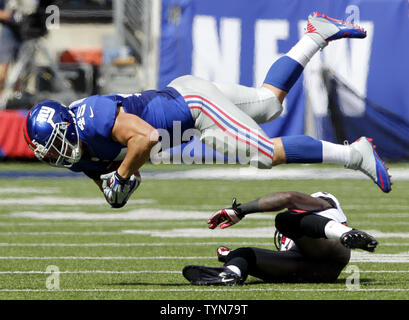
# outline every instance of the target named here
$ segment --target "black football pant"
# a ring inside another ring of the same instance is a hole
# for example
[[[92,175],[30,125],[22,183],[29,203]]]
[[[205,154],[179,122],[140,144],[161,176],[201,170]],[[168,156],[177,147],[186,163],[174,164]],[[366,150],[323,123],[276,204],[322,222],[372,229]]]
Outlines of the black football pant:
[[[267,282],[311,282],[315,283],[324,282],[334,282],[338,277],[343,268],[348,264],[350,257],[350,250],[344,247],[339,240],[328,239],[324,238],[323,229],[326,223],[329,219],[313,214],[299,214],[291,212],[285,212],[276,216],[276,227],[283,235],[291,238],[296,243],[296,248],[286,251],[276,251],[265,249],[249,247],[239,248],[230,252],[226,259],[225,266],[232,265],[236,265],[241,269],[243,278],[245,278],[249,275],[259,278]]]

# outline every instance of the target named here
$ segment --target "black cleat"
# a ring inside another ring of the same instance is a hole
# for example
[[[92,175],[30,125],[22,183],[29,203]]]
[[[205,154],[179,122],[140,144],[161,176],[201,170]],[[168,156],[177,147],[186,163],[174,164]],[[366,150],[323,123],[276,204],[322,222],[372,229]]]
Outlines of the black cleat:
[[[342,244],[346,247],[352,249],[361,249],[366,251],[373,252],[378,244],[377,240],[373,237],[365,232],[354,229],[351,230],[343,234],[340,239]]]
[[[189,265],[184,267],[183,272],[183,276],[194,285],[216,285],[233,286],[242,284],[242,278],[232,271],[225,267],[208,267],[196,265]]]
[[[226,247],[222,246],[221,246],[217,248],[217,257],[219,262],[225,263],[227,258],[227,256],[232,250]]]

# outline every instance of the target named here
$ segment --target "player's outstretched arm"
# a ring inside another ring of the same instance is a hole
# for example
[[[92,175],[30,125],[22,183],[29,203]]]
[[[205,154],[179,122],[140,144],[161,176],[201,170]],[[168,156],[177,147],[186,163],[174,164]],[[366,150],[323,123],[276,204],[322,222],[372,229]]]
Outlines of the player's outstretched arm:
[[[118,113],[112,129],[112,139],[127,147],[127,152],[124,159],[116,170],[100,176],[101,182],[94,181],[99,185],[103,192],[108,203],[114,208],[120,208],[124,206],[131,195],[139,185],[141,181],[138,170],[149,158],[151,149],[158,143],[159,137],[157,130],[136,115],[125,113],[121,107]]]
[[[133,173],[137,171],[149,158],[151,150],[159,141],[159,135],[158,131],[145,121],[138,116],[120,111],[117,116],[112,131],[112,138],[123,145],[127,146],[128,150],[126,156],[117,170],[118,173],[121,177],[126,179],[131,177]]]
[[[242,204],[236,204],[235,198],[233,201],[232,207],[219,210],[210,217],[207,223],[208,223],[210,229],[214,229],[219,225],[223,229],[239,222],[245,215],[257,212],[279,211],[284,209],[310,211],[321,211],[330,207],[329,203],[322,199],[313,197],[307,194],[291,191],[287,192],[281,192],[269,194],[252,201]]]
[[[246,214],[254,212],[279,211],[285,209],[293,210],[314,211],[321,211],[326,209],[330,207],[327,201],[319,198],[313,197],[307,194],[302,193],[293,191],[287,192],[280,192],[266,195],[252,202],[245,204],[239,206],[242,211]]]

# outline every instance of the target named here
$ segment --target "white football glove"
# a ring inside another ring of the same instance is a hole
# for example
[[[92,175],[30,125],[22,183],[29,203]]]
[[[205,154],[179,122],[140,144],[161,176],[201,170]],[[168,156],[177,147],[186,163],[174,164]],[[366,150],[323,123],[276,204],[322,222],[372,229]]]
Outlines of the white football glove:
[[[106,199],[109,204],[114,208],[120,208],[124,206],[127,202],[132,193],[135,191],[140,184],[141,180],[140,178],[133,175],[128,179],[123,178],[116,172],[118,171],[114,171],[107,174],[101,175],[100,177],[102,181],[102,188]]]
[[[221,224],[220,228],[223,229],[231,226],[237,223],[244,217],[239,211],[237,208],[236,199],[233,199],[233,201],[232,208],[228,208],[222,209],[218,211],[211,216],[207,222],[208,226],[210,229],[214,229],[220,224]]]

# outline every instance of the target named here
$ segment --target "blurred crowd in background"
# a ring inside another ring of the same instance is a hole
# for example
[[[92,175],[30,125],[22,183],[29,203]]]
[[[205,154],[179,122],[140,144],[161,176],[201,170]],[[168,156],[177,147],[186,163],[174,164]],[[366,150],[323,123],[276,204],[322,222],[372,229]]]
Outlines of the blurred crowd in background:
[[[118,1],[122,4],[130,2],[134,19],[132,27],[132,36],[127,39],[118,39],[114,17],[113,0],[0,0],[0,18],[1,24],[0,47],[0,109],[27,109],[37,102],[46,99],[59,100],[67,104],[79,98],[98,93],[110,93],[114,91],[131,92],[137,91],[136,78],[141,58],[140,42],[137,37],[137,31],[141,25],[143,1]],[[123,25],[124,17],[119,16]]]

